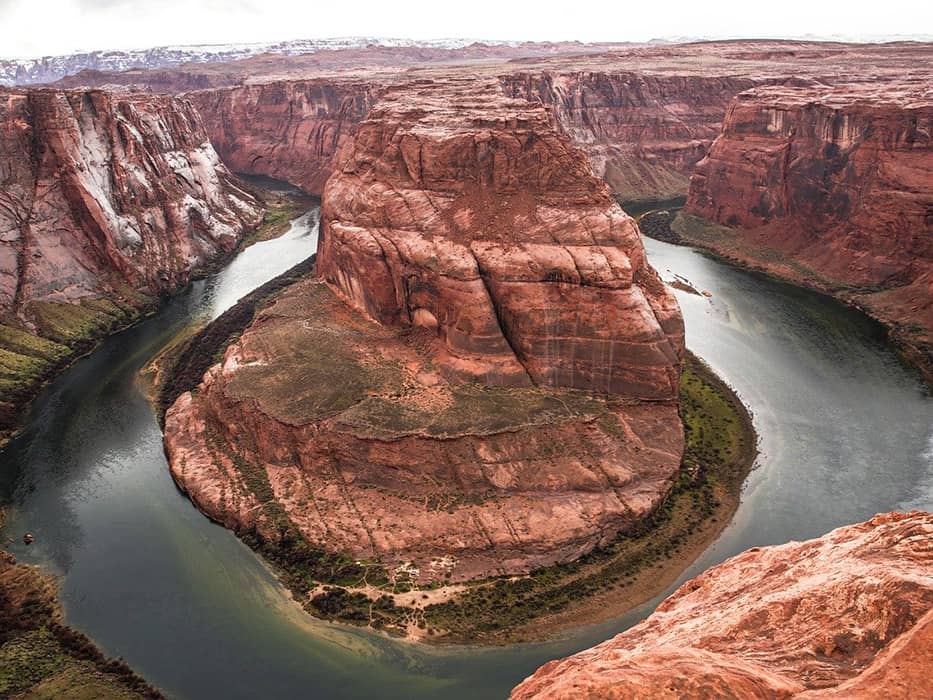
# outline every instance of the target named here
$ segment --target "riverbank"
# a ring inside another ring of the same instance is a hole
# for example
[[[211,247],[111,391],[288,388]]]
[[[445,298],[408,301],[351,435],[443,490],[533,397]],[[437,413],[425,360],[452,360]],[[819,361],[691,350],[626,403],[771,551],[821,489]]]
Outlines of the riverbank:
[[[862,289],[826,278],[799,261],[789,258],[781,252],[760,246],[740,236],[736,231],[681,212],[667,222],[672,236],[652,236],[669,243],[694,246],[727,263],[827,295],[866,315],[884,326],[892,343],[906,363],[918,370],[928,386],[933,386],[933,328],[917,320],[905,320],[905,308],[909,313],[916,310],[915,297],[908,298],[910,288]],[[914,292],[921,295],[924,290],[920,289]]]
[[[36,568],[18,563],[10,554],[0,551],[0,697],[58,698],[66,696],[70,700],[91,700],[97,698],[112,698],[116,700],[158,700],[164,696],[121,660],[107,659],[85,635],[63,624],[61,607],[57,599],[57,588],[53,579]],[[3,518],[0,508],[0,526]]]
[[[39,322],[38,333],[34,333],[14,319],[0,322],[0,450],[4,447],[18,432],[32,402],[49,383],[79,360],[93,352],[105,338],[130,328],[158,311],[166,301],[126,288],[114,299],[96,298],[72,304],[33,301]],[[250,190],[266,207],[265,219],[256,229],[243,236],[235,249],[193,272],[188,283],[215,274],[250,245],[279,236],[287,229],[291,221],[315,203],[316,199],[297,190],[271,188],[272,184],[250,179]]]

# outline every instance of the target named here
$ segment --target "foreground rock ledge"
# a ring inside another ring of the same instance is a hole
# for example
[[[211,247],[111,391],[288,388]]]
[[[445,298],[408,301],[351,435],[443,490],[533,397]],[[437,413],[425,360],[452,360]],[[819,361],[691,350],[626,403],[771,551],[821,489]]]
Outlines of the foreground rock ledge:
[[[674,297],[647,263],[637,227],[613,200],[606,185],[594,176],[585,156],[551,125],[544,107],[504,96],[498,81],[441,83],[415,83],[385,94],[342,153],[341,166],[324,189],[318,263],[321,278],[290,287],[265,308],[193,393],[182,394],[166,415],[165,440],[174,477],[200,508],[222,523],[273,547],[294,549],[294,542],[386,568],[378,577],[421,584],[520,573],[580,556],[649,516],[670,492],[683,454],[683,431],[677,407],[684,326]]]
[[[695,698],[718,697],[769,698],[930,698],[933,688],[933,513],[883,514],[861,524],[844,527],[812,541],[749,550],[687,582],[642,623],[607,642],[563,660],[548,663],[513,691],[512,700],[536,698]]]

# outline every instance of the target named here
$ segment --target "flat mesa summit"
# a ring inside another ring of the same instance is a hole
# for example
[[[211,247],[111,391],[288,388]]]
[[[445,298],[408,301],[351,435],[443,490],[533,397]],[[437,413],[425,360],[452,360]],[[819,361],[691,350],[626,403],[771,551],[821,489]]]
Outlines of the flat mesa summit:
[[[616,205],[607,186],[594,175],[585,155],[552,125],[543,106],[505,96],[498,81],[415,82],[386,91],[342,150],[323,194],[317,274],[275,296],[192,393],[183,394],[166,414],[165,441],[175,479],[203,511],[230,527],[275,546],[304,545],[384,566],[390,578],[403,574],[418,584],[517,573],[578,557],[650,515],[671,489],[685,444],[677,405],[684,326],[675,299],[648,264],[635,222]]]

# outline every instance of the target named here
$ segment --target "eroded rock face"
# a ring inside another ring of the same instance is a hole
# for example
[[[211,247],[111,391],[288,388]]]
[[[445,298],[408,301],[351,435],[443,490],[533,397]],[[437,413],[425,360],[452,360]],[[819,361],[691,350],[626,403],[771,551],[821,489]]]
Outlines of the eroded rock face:
[[[913,698],[933,695],[933,676],[928,672],[933,655],[933,514],[915,512],[879,515],[866,523],[840,528],[817,540],[749,550],[687,582],[645,621],[609,641],[574,656],[547,664],[513,691],[511,698],[695,698],[718,697],[769,698]]]
[[[227,526],[281,548],[296,540],[412,576],[420,583],[518,573],[579,556],[647,517],[670,491],[683,453],[683,433],[677,407],[684,327],[674,298],[647,263],[637,228],[591,171],[585,156],[551,125],[543,107],[503,96],[497,81],[418,82],[386,92],[340,153],[340,165],[324,189],[317,278],[291,287],[267,307],[206,375],[197,392],[182,394],[166,415],[165,440],[174,477],[200,508]]]
[[[925,81],[882,84],[759,88],[739,95],[728,113],[723,130],[693,176],[686,212],[737,230],[736,243],[711,240],[711,244],[733,255],[769,267],[786,276],[832,291],[861,305],[903,332],[916,325],[910,335],[929,352],[933,338],[933,99]]]
[[[588,157],[593,168],[622,199],[664,198],[685,194],[693,168],[718,134],[726,109],[735,95],[755,83],[749,78],[689,76],[659,76],[616,71],[563,72],[555,69],[546,71],[509,73],[499,76],[502,89],[508,96],[542,103],[551,113],[555,122]],[[198,105],[214,145],[225,162],[236,171],[271,175],[288,180],[318,194],[334,168],[336,154],[369,112],[379,95],[398,80],[389,75],[375,75],[353,79],[331,77],[302,80],[281,80],[192,93],[189,97]],[[461,68],[462,78],[470,74]]]
[[[452,375],[493,385],[569,387],[647,399],[676,400],[683,343],[683,324],[675,299],[646,261],[636,224],[614,202],[607,186],[593,175],[585,156],[549,124],[546,110],[522,100],[505,98],[492,83],[428,83],[387,92],[341,156],[341,165],[324,190],[318,264],[321,276],[351,304],[380,324],[426,326],[442,340],[440,363]]]
[[[243,231],[261,221],[261,205],[228,173],[208,140],[196,111],[188,101],[165,97],[118,95],[102,91],[0,91],[0,282],[0,311],[30,320],[29,305],[37,301],[73,302],[88,297],[119,295],[122,287],[153,296],[186,284],[193,270],[234,249]]]
[[[189,97],[198,107],[211,140],[224,162],[236,172],[262,174],[289,181],[313,194],[320,194],[334,167],[334,159],[340,147],[352,137],[357,126],[369,111],[382,88],[377,81],[322,79],[273,82],[190,93]]]
[[[607,71],[518,73],[501,77],[506,92],[512,96],[541,101],[553,114],[558,124],[587,155],[594,169],[622,199],[669,198],[685,193],[694,167],[719,133],[725,112],[736,94],[755,85],[753,78],[692,75],[664,75],[606,70]]]
[[[392,573],[411,570],[417,583],[452,581],[527,572],[540,566],[576,558],[648,516],[673,485],[684,445],[676,403],[631,404],[578,392],[531,388],[488,387],[447,381],[432,361],[434,340],[427,334],[374,324],[339,300],[326,285],[311,279],[290,288],[262,313],[204,378],[196,393],[184,393],[166,414],[165,441],[173,476],[203,512],[242,534],[252,533],[275,546],[297,536],[313,546],[359,560],[379,562]]]

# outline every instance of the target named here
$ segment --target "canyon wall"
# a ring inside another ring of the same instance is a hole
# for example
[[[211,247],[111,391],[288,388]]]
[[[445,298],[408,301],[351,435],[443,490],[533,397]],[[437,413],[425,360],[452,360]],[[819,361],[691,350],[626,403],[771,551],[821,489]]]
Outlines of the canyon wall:
[[[186,284],[195,270],[235,250],[242,233],[262,220],[262,206],[221,164],[191,103],[183,99],[110,93],[104,91],[12,90],[0,92],[0,309],[3,318],[0,359],[4,406],[30,391],[46,370],[165,294]]]
[[[204,378],[197,391],[181,395],[165,416],[165,441],[174,477],[200,509],[255,542],[294,552],[294,543],[385,566],[390,579],[405,573],[421,584],[518,573],[578,557],[648,517],[670,492],[685,444],[677,405],[684,326],[674,297],[647,262],[636,225],[616,204],[607,186],[593,174],[584,154],[553,126],[543,106],[504,96],[495,81],[417,81],[387,90],[344,147],[323,194],[317,277],[290,288],[270,303]]]
[[[719,131],[725,111],[735,94],[753,85],[752,79],[691,76],[657,76],[615,71],[570,73],[555,71],[505,73],[499,76],[500,89],[494,82],[460,68],[450,71],[508,96],[542,104],[549,110],[553,121],[586,154],[596,174],[606,180],[617,196],[624,200],[669,198],[685,194],[694,165],[700,160]],[[335,159],[341,145],[347,141],[383,92],[400,82],[398,77],[375,75],[367,79],[325,78],[264,82],[190,93],[189,97],[198,105],[211,139],[226,164],[236,171],[269,175],[290,181],[317,195],[336,166]],[[147,74],[148,81],[160,80],[155,72]]]
[[[693,177],[685,212],[733,230],[705,229],[701,222],[687,220],[689,235],[727,255],[833,293],[864,308],[894,328],[900,339],[929,360],[933,339],[933,97],[925,83],[895,82],[884,84],[760,88],[740,94],[729,111],[722,131]]]
[[[353,135],[356,128],[370,110],[381,90],[379,83],[353,80],[323,79],[316,80],[282,81],[191,93],[189,97],[197,106],[213,144],[225,164],[236,172],[261,174],[288,181],[313,194],[320,194],[334,167],[334,160],[339,149]]]
[[[933,649],[933,514],[915,512],[879,515],[865,523],[844,527],[812,541],[749,550],[691,579],[664,601],[648,619],[610,640],[574,656],[546,664],[513,691],[512,700],[591,697],[628,699],[667,697],[689,698],[728,697],[757,698],[915,698],[933,695],[933,679],[929,672]]]
[[[507,94],[540,102],[550,110],[558,124],[587,155],[597,175],[603,178],[621,199],[666,199],[685,194],[694,168],[718,134],[726,111],[735,95],[755,84],[752,78],[690,75],[655,75],[610,71],[567,72],[545,71],[503,75],[501,80]]]

